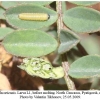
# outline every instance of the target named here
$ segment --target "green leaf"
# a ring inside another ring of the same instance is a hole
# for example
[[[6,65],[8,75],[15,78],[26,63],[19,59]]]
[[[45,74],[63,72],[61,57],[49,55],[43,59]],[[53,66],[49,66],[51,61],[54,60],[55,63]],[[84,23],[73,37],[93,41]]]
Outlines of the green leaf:
[[[30,4],[33,5],[31,4],[40,5],[47,5],[55,1],[26,1],[21,3],[26,4]],[[21,2],[21,1],[20,0],[20,2]]]
[[[33,4],[38,5],[47,5],[53,2],[54,1],[2,1],[1,6],[5,8],[6,9],[8,9],[10,7],[15,6],[19,4],[28,4],[35,5]]]
[[[7,8],[18,5],[20,3],[17,1],[2,1],[1,4],[1,6],[5,8],[5,9],[9,9]]]
[[[66,84],[64,77],[62,78],[61,78],[56,82],[58,83],[64,85],[62,84]]]
[[[62,8],[63,14],[65,12],[67,7],[66,6],[66,1],[62,1]]]
[[[13,31],[13,29],[9,28],[0,28],[0,40],[1,40],[7,35]]]
[[[71,9],[66,11],[65,12],[63,16],[63,20],[64,22],[69,28],[78,33],[88,33],[95,32],[99,30],[100,30],[100,12],[91,8],[83,7],[75,7]]]
[[[58,55],[57,53],[57,55],[53,61],[52,63],[55,65],[57,65],[61,66],[62,62],[61,57],[61,55]]]
[[[92,5],[100,2],[97,1],[68,1],[77,5],[87,6]]]
[[[57,39],[57,31],[56,30],[52,30],[47,32],[48,33],[56,39]]]
[[[100,43],[99,36],[95,35],[90,35],[86,37],[81,40],[80,44],[83,46],[87,53],[91,55],[92,53],[92,55],[95,54],[100,54],[100,45],[99,41]]]
[[[62,54],[68,51],[74,47],[74,46],[78,44],[80,40],[79,39],[79,38],[76,34],[69,30],[61,30],[60,37],[60,41],[61,43],[58,49],[58,53],[61,54]]]
[[[5,37],[3,41],[3,44],[6,50],[10,53],[17,56],[28,57],[38,57],[49,54],[50,53],[54,51],[54,49],[55,51],[58,45],[56,40],[52,37],[44,32],[37,30],[17,30],[19,31],[15,31]]]
[[[77,60],[71,64],[68,74],[72,77],[75,78],[86,78],[99,77],[100,75],[100,56],[98,55],[87,55],[89,56],[85,56]]]
[[[5,11],[4,9],[0,7],[0,19],[5,19],[5,16],[3,15]]]
[[[8,9],[5,14],[7,22],[11,25],[16,28],[27,29],[39,29],[45,27],[47,27],[51,25],[55,22],[56,22],[57,18],[57,13],[54,11],[42,6],[32,5],[18,5],[20,6],[13,7]],[[23,20],[19,19],[18,15],[21,13],[45,13],[50,15],[50,18],[46,21],[31,21]]]

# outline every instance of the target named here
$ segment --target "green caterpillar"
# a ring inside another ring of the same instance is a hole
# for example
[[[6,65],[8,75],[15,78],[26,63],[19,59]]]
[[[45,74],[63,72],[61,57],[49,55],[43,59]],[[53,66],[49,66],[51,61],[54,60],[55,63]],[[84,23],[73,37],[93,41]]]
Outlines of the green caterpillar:
[[[63,77],[64,76],[64,72],[62,67],[53,67],[50,62],[43,60],[45,59],[39,58],[25,58],[24,60],[23,58],[23,63],[20,64],[22,65],[17,66],[20,68],[26,71],[29,75],[34,76],[40,77],[43,78],[58,79]]]

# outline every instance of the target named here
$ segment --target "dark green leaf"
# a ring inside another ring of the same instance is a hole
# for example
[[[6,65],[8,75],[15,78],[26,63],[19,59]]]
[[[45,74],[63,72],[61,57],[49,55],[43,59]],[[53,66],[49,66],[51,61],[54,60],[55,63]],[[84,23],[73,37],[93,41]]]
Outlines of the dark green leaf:
[[[49,54],[50,53],[54,51],[54,49],[55,51],[58,45],[56,40],[52,37],[44,32],[36,30],[17,30],[19,31],[14,31],[14,32],[6,36],[3,41],[3,44],[6,50],[10,53],[17,56],[28,57],[38,57]]]
[[[62,62],[61,57],[60,55],[57,55],[53,61],[53,64],[60,66],[61,66]]]
[[[81,57],[82,57],[82,55],[78,48],[76,47],[73,48],[69,51],[67,53],[67,57],[69,64],[72,64],[73,62]]]
[[[56,82],[58,83],[64,85],[62,84],[66,84],[64,77],[62,78],[61,78]]]
[[[58,53],[61,54],[62,54],[68,51],[74,47],[74,46],[78,44],[80,40],[79,39],[79,38],[76,34],[69,30],[61,30],[60,37],[60,41],[61,43],[58,49]]]
[[[16,28],[27,29],[39,29],[45,27],[47,27],[51,25],[55,22],[56,22],[57,18],[57,13],[54,11],[42,6],[32,5],[18,5],[20,6],[13,7],[7,10],[5,14],[7,22],[11,25]],[[18,15],[21,13],[44,13],[49,14],[50,18],[46,21],[31,21],[23,20],[19,19]]]
[[[87,55],[89,56],[85,56],[77,60],[71,64],[68,74],[72,77],[75,78],[84,78],[99,77],[100,75],[100,56],[98,55]]]
[[[81,33],[88,33],[95,32],[99,30],[100,30],[100,12],[91,8],[83,7],[75,7],[66,11],[65,12],[63,16],[63,20],[66,25],[71,29],[76,32]]]

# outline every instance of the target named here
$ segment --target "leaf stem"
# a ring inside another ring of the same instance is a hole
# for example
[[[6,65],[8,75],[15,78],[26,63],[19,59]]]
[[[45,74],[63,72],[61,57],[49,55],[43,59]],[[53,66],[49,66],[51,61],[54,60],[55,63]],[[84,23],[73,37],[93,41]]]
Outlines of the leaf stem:
[[[58,14],[57,27],[58,40],[60,36],[60,32],[62,28],[63,29],[64,24],[63,26],[62,15],[62,2],[60,1],[56,1],[56,9]]]
[[[69,65],[67,60],[66,53],[61,55],[62,59],[62,66],[64,70],[65,76],[64,74],[64,78],[68,87],[69,90],[76,90],[74,82],[72,81],[68,75]],[[56,9],[58,14],[57,27],[58,41],[60,41],[60,33],[63,28],[64,30],[64,26],[62,18],[62,12],[63,14],[62,9],[62,2],[60,1],[56,1]]]
[[[69,90],[76,90],[74,82],[72,81],[68,75],[69,65],[68,61],[67,60],[66,62],[67,58],[65,54],[62,55],[62,59],[63,63],[62,61],[62,66],[64,70],[65,75],[64,78],[68,87]]]

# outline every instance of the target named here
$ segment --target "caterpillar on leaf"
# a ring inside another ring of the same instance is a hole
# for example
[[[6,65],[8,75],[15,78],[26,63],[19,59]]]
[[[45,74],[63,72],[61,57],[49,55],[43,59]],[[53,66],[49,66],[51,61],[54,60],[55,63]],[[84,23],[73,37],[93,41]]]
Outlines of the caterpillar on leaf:
[[[23,20],[34,21],[45,21],[49,19],[50,18],[49,14],[45,13],[21,13],[18,15],[19,19]]]

